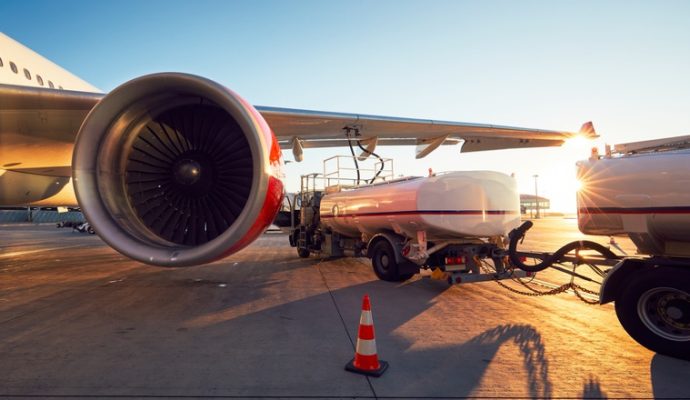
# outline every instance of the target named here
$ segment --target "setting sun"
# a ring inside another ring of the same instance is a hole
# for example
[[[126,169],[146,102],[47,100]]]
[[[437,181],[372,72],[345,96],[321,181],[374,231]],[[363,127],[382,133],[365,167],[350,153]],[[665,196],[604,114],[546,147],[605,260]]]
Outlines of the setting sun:
[[[554,212],[574,213],[576,209],[576,193],[582,186],[576,175],[576,163],[589,157],[593,147],[598,147],[598,141],[581,136],[576,136],[566,141],[559,149],[550,149],[554,152],[548,155],[544,162],[532,165],[535,173],[521,177],[518,183],[520,187],[521,193],[533,194],[538,191],[538,195],[549,199],[551,206],[550,210]],[[538,174],[537,182],[535,182],[534,174]]]
[[[577,192],[581,190],[583,185],[582,186],[582,182],[578,179],[575,179],[573,186],[574,190]]]
[[[590,152],[592,147],[596,147],[597,145],[596,140],[590,139],[584,136],[578,135],[566,140],[562,147],[562,148],[569,153],[577,154],[581,157],[587,157]]]

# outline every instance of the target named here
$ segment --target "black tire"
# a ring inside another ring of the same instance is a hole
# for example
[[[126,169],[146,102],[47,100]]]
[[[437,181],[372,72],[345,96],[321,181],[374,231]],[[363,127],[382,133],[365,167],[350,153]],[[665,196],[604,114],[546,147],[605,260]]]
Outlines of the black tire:
[[[660,267],[643,271],[630,278],[625,286],[619,293],[615,302],[616,314],[623,327],[632,338],[645,347],[660,354],[683,359],[690,360],[690,271],[685,269],[668,267]]]
[[[381,240],[374,244],[372,251],[372,264],[374,272],[379,279],[392,282],[400,281],[401,277],[399,274],[398,266],[395,259],[395,254],[391,245],[385,240]]]
[[[304,248],[297,247],[297,252],[299,257],[302,258],[307,258],[310,256],[310,252],[308,249]]]

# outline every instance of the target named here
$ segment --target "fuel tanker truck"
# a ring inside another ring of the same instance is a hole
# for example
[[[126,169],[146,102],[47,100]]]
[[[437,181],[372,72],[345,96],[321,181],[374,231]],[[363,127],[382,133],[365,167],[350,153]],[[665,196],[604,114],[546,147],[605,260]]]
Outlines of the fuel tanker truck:
[[[350,186],[338,184],[327,186],[321,190],[314,190],[311,182],[322,177],[316,174],[303,176],[302,189],[293,203],[301,204],[298,225],[294,224],[290,237],[290,245],[295,246],[300,257],[308,257],[312,252],[327,257],[351,256],[371,258],[374,272],[380,279],[388,281],[405,281],[423,268],[440,269],[449,283],[466,283],[527,275],[522,271],[509,271],[503,238],[521,223],[519,197],[514,177],[491,171],[466,171],[393,179],[365,185]]]

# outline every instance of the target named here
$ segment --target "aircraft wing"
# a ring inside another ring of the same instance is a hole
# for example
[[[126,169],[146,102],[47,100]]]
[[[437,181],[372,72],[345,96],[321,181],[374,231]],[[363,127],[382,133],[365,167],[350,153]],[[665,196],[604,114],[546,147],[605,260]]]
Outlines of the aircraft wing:
[[[597,137],[590,123],[584,125],[580,132],[553,131],[484,124],[390,117],[358,114],[338,113],[268,107],[257,107],[272,128],[283,149],[292,149],[296,158],[300,158],[302,148],[348,146],[348,138],[367,143],[377,143],[381,145],[417,145],[417,158],[424,157],[440,145],[463,143],[461,152],[467,152],[530,147],[559,146],[568,138],[578,135]]]

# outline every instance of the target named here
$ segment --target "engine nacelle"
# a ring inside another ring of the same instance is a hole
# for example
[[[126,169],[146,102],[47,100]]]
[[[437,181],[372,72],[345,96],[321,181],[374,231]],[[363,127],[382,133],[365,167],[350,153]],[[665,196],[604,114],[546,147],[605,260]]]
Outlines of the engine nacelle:
[[[157,266],[186,266],[208,263],[233,253],[250,243],[271,224],[282,202],[283,191],[280,148],[270,128],[258,111],[234,92],[215,82],[191,74],[163,73],[140,77],[118,87],[99,102],[84,120],[76,141],[73,158],[73,176],[77,199],[87,219],[105,242],[128,257]]]

